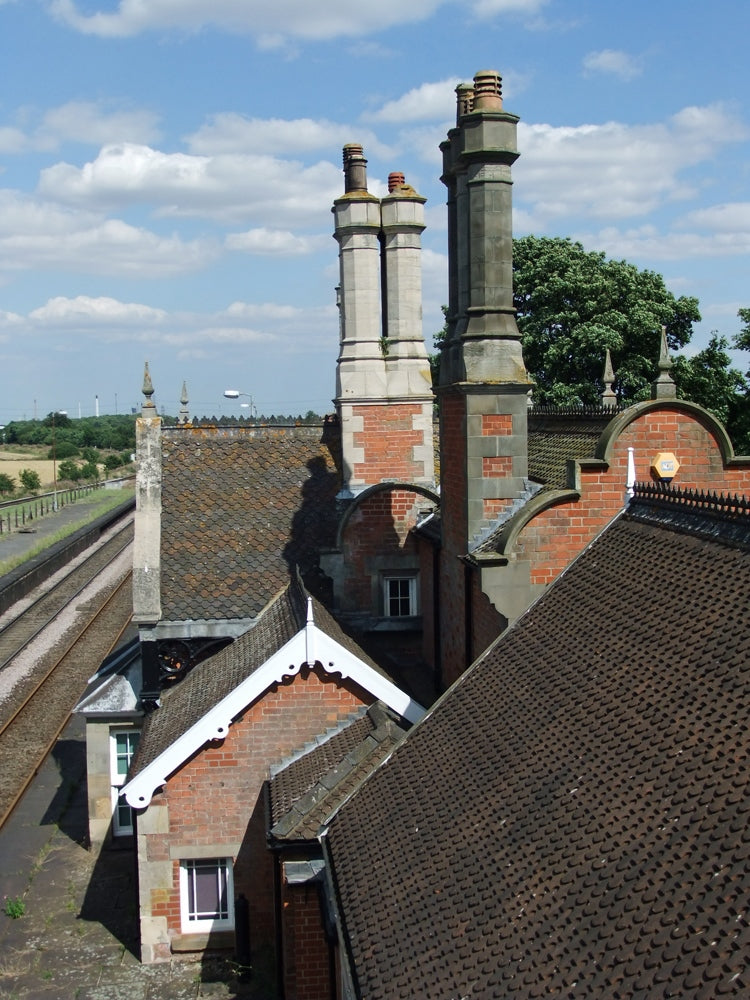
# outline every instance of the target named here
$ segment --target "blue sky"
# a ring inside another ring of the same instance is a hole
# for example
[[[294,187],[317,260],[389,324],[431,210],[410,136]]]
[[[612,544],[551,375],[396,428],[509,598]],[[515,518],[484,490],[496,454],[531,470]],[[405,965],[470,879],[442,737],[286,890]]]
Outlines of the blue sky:
[[[384,193],[388,172],[398,169],[427,200],[424,241],[424,330],[429,345],[447,295],[446,218],[438,145],[455,119],[454,85],[489,67],[502,72],[505,109],[519,115],[519,159],[514,168],[514,232],[575,237],[586,246],[661,272],[674,293],[698,296],[703,317],[692,346],[699,349],[714,328],[729,336],[738,331],[737,308],[750,305],[750,88],[747,67],[750,7],[744,0],[633,0],[317,0],[0,0],[0,423],[63,409],[76,416],[119,411],[139,405],[144,360],[149,362],[159,407],[176,414],[184,379],[194,415],[240,414],[239,404],[221,396],[227,386],[248,392],[264,414],[331,410],[338,339],[335,293],[337,262],[330,205],[343,190],[341,147],[349,141],[364,144],[371,192]]]

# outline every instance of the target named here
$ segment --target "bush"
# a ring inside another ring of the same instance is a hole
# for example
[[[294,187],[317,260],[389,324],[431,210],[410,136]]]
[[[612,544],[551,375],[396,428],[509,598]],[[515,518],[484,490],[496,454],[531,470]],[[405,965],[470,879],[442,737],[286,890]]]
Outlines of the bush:
[[[98,465],[91,462],[87,462],[81,467],[79,471],[81,479],[93,481],[98,480],[100,475],[99,472]]]
[[[58,468],[58,477],[61,479],[68,480],[72,482],[77,482],[81,477],[80,471],[77,465],[73,461],[65,460],[60,462]]]
[[[0,494],[9,494],[15,491],[15,481],[13,477],[5,473],[0,473]]]
[[[81,455],[85,462],[98,463],[100,460],[100,455],[97,449],[93,447],[84,447],[81,451]]]
[[[40,490],[41,486],[41,482],[39,474],[35,471],[24,467],[19,474],[19,478],[22,488],[29,493],[34,493]]]
[[[79,449],[72,443],[68,441],[57,441],[55,446],[50,449],[46,457],[51,460],[57,458],[58,460],[70,458],[79,455]]]

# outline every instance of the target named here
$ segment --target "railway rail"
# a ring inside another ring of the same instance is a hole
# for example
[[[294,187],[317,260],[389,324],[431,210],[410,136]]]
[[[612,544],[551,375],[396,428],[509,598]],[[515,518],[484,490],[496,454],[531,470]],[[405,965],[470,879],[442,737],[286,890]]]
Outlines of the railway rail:
[[[131,517],[126,524],[104,541],[93,548],[89,555],[70,569],[50,586],[41,588],[41,592],[15,619],[6,614],[6,622],[0,621],[0,672],[71,604],[85,589],[99,572],[110,564],[133,541],[133,523]]]
[[[118,644],[132,618],[131,571],[126,553],[132,543],[131,523],[115,533],[57,583],[0,629],[0,683],[13,671],[20,675],[4,687],[0,711],[0,827],[4,824],[63,730],[75,704],[98,665]],[[18,670],[16,665],[25,659],[29,662],[26,668]]]

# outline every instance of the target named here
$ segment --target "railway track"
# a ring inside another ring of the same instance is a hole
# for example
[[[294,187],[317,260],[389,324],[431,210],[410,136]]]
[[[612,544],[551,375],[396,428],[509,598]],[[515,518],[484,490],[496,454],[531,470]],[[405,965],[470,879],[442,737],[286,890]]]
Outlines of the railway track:
[[[131,517],[126,524],[93,549],[91,553],[58,578],[55,583],[45,589],[14,618],[12,612],[0,619],[0,672],[47,627],[81,594],[95,576],[111,563],[133,540],[133,522]]]
[[[101,662],[118,644],[132,617],[131,569],[126,551],[132,543],[132,523],[111,537],[52,589],[5,626],[0,633],[0,681],[6,680],[0,712],[0,827],[5,822],[59,736],[86,684]],[[11,673],[19,673],[10,687],[6,681]],[[28,661],[23,670],[16,668],[24,659]],[[97,578],[107,582],[97,585]]]

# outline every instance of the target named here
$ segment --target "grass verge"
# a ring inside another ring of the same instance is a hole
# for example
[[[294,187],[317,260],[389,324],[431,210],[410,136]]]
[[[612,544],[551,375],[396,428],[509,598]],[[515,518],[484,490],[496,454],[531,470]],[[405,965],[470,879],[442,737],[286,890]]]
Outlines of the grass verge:
[[[0,576],[4,575],[63,539],[125,501],[134,495],[134,489],[122,489],[112,490],[102,489],[94,491],[73,504],[69,504],[66,509],[80,504],[89,508],[86,512],[82,512],[81,518],[40,540],[25,553],[2,560],[2,538],[0,538]]]

